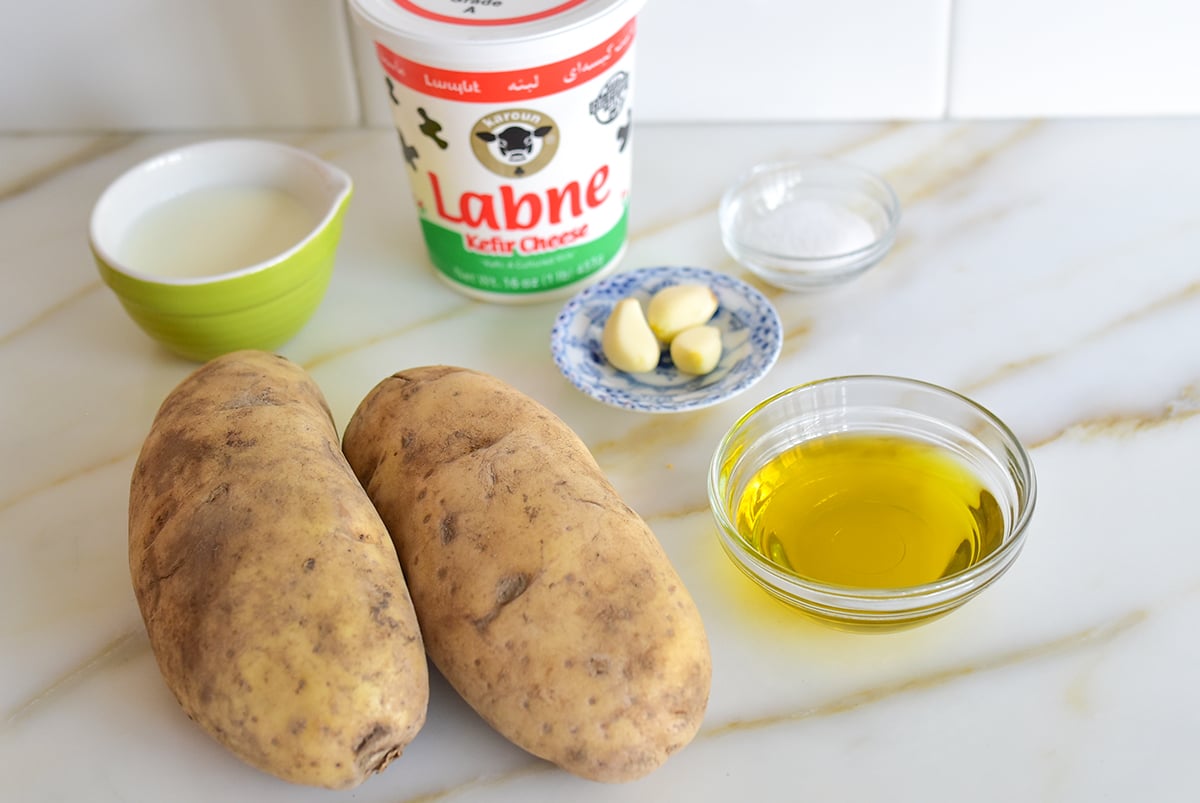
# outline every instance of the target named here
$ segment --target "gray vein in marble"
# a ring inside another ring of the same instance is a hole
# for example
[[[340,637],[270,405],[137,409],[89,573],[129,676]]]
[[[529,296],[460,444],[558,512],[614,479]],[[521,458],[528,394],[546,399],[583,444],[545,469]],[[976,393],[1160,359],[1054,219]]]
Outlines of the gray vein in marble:
[[[606,455],[624,455],[632,449],[638,451],[646,451],[655,446],[667,444],[677,444],[693,436],[713,414],[712,409],[700,409],[688,415],[667,417],[653,416],[628,430],[618,439],[589,444],[589,449],[598,462]]]
[[[1031,355],[1020,361],[1004,364],[986,375],[964,385],[961,391],[969,395],[978,393],[983,389],[1038,366],[1051,362],[1065,354],[1126,328],[1143,322],[1179,305],[1190,304],[1200,299],[1200,282],[1194,282],[1179,290],[1154,300],[1079,337],[1075,341],[1050,352]],[[1057,439],[1067,432],[1078,427],[1137,422],[1147,425],[1189,416],[1191,404],[1178,407],[1179,402],[1194,398],[1195,390],[1192,384],[1180,389],[1178,397],[1165,401],[1159,410],[1141,414],[1112,415],[1104,418],[1068,422],[1055,433],[1026,445],[1033,448]]]
[[[1115,618],[1052,640],[1016,649],[979,662],[951,668],[866,689],[798,711],[786,712],[749,720],[735,721],[703,729],[696,737],[697,741],[723,738],[734,734],[824,717],[840,715],[897,696],[936,688],[970,676],[996,671],[1033,660],[1085,650],[1094,650],[1109,644],[1146,622],[1151,614],[1146,610],[1134,610]],[[497,787],[533,774],[555,771],[549,764],[534,764],[509,772],[450,786],[427,794],[399,799],[395,803],[433,803],[474,788]]]
[[[316,368],[346,356],[360,350],[404,336],[429,325],[465,315],[476,309],[476,304],[468,303],[446,309],[434,315],[413,320],[402,327],[355,342],[344,345],[334,350],[315,355],[303,361],[302,366],[305,370],[311,372]]]
[[[556,767],[546,762],[539,762],[530,764],[522,768],[498,775],[476,779],[432,792],[400,799],[394,803],[432,803],[471,790],[498,787],[510,782],[526,777],[558,771]]]
[[[963,127],[954,129],[945,137],[932,142],[927,150],[919,157],[889,172],[886,176],[897,192],[905,206],[911,205],[945,193],[948,188],[977,173],[999,155],[1035,134],[1043,125],[1037,120],[1021,124],[999,138],[997,142],[987,147],[969,147],[962,158],[947,160],[947,156],[953,153],[953,149],[946,146],[949,141],[972,136],[978,129]],[[909,186],[908,175],[919,176],[921,181],[915,181]]]
[[[1037,449],[1057,441],[1070,434],[1075,434],[1085,437],[1110,437],[1132,434],[1145,430],[1167,425],[1200,416],[1200,393],[1195,385],[1188,385],[1174,398],[1163,404],[1159,410],[1149,414],[1115,415],[1092,419],[1074,421],[1058,431],[1040,439],[1030,445],[1029,449]]]
[[[76,470],[54,478],[44,483],[22,491],[16,495],[7,499],[0,500],[0,514],[24,501],[93,473],[127,460],[132,462],[140,450],[139,446],[129,451],[118,454],[79,468]]]
[[[870,145],[884,141],[905,129],[911,127],[911,123],[904,121],[892,121],[880,125],[863,136],[851,139],[826,152],[826,157],[832,159],[848,158],[850,154],[858,151]]]
[[[38,312],[30,319],[10,331],[0,334],[0,348],[4,347],[20,337],[41,325],[64,310],[74,305],[103,287],[99,279],[79,288],[65,297]]]
[[[79,685],[96,672],[113,665],[122,663],[149,651],[150,647],[145,631],[141,626],[119,636],[111,641],[95,654],[10,711],[4,714],[0,731],[16,724],[28,716],[43,703],[53,698],[64,691]]]
[[[135,141],[139,137],[131,134],[111,134],[101,136],[89,141],[84,147],[52,163],[20,176],[16,181],[0,188],[0,203],[8,201],[24,194],[77,167],[119,150]]]
[[[1148,610],[1138,609],[1102,623],[1044,642],[1016,649],[979,662],[948,668],[925,675],[900,680],[860,691],[799,711],[781,713],[750,720],[735,721],[701,731],[697,739],[719,738],[728,734],[845,713],[898,695],[935,688],[965,677],[995,671],[1041,658],[1105,646],[1147,621],[1151,615]]]

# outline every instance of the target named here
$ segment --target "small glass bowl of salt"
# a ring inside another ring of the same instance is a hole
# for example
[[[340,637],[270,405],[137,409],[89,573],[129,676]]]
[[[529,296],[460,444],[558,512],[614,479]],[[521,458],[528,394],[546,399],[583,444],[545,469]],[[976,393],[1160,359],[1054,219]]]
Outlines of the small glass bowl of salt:
[[[751,169],[726,192],[720,204],[719,218],[724,246],[736,260],[766,282],[786,290],[813,290],[837,284],[859,275],[881,260],[893,245],[900,216],[900,202],[888,182],[864,169],[833,160],[763,164]]]

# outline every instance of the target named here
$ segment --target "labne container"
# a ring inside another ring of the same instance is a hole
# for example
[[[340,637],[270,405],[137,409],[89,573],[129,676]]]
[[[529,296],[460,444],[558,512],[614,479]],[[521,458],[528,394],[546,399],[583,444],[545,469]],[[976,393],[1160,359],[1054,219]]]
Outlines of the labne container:
[[[438,275],[467,296],[498,302],[527,302],[563,297],[606,274],[618,262],[626,247],[632,160],[633,48],[638,0],[348,0],[357,19],[372,35],[413,197],[430,260]]]

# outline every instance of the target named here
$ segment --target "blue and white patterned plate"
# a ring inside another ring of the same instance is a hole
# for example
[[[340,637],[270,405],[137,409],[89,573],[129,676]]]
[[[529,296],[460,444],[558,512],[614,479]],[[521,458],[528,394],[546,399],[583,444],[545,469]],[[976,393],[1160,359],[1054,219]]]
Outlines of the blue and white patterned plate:
[[[751,387],[773,366],[781,351],[782,327],[776,310],[760,292],[733,276],[694,267],[650,267],[616,274],[584,290],[567,303],[558,316],[551,332],[551,348],[554,361],[571,384],[600,402],[628,410],[657,413],[679,412],[699,409],[727,400]],[[724,351],[717,367],[705,376],[693,376],[678,372],[665,349],[657,369],[644,374],[629,374],[613,368],[604,357],[601,344],[602,329],[615,303],[630,296],[640,299],[644,309],[653,294],[664,287],[684,283],[701,283],[713,289],[720,304],[710,324],[721,328]]]

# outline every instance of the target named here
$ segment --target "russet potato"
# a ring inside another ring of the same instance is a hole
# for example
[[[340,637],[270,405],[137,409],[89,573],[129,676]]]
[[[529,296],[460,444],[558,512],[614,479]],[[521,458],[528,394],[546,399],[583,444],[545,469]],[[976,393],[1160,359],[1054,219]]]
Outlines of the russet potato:
[[[430,659],[479,715],[513,743],[582,777],[615,783],[644,776],[690,742],[701,725],[712,679],[709,647],[697,607],[652,531],[620,498],[584,444],[566,424],[541,405],[495,377],[456,367],[430,366],[401,372],[380,382],[359,405],[343,436],[343,451],[391,533],[406,574]]]
[[[162,676],[188,716],[245,762],[294,783],[333,788],[351,788],[388,764],[409,744],[424,722],[429,694],[427,668],[419,628],[397,556],[383,523],[344,459],[330,413],[320,390],[301,368],[280,357],[260,352],[237,352],[206,363],[174,389],[162,404],[138,458],[132,478],[129,511],[129,562],[135,593]]]

